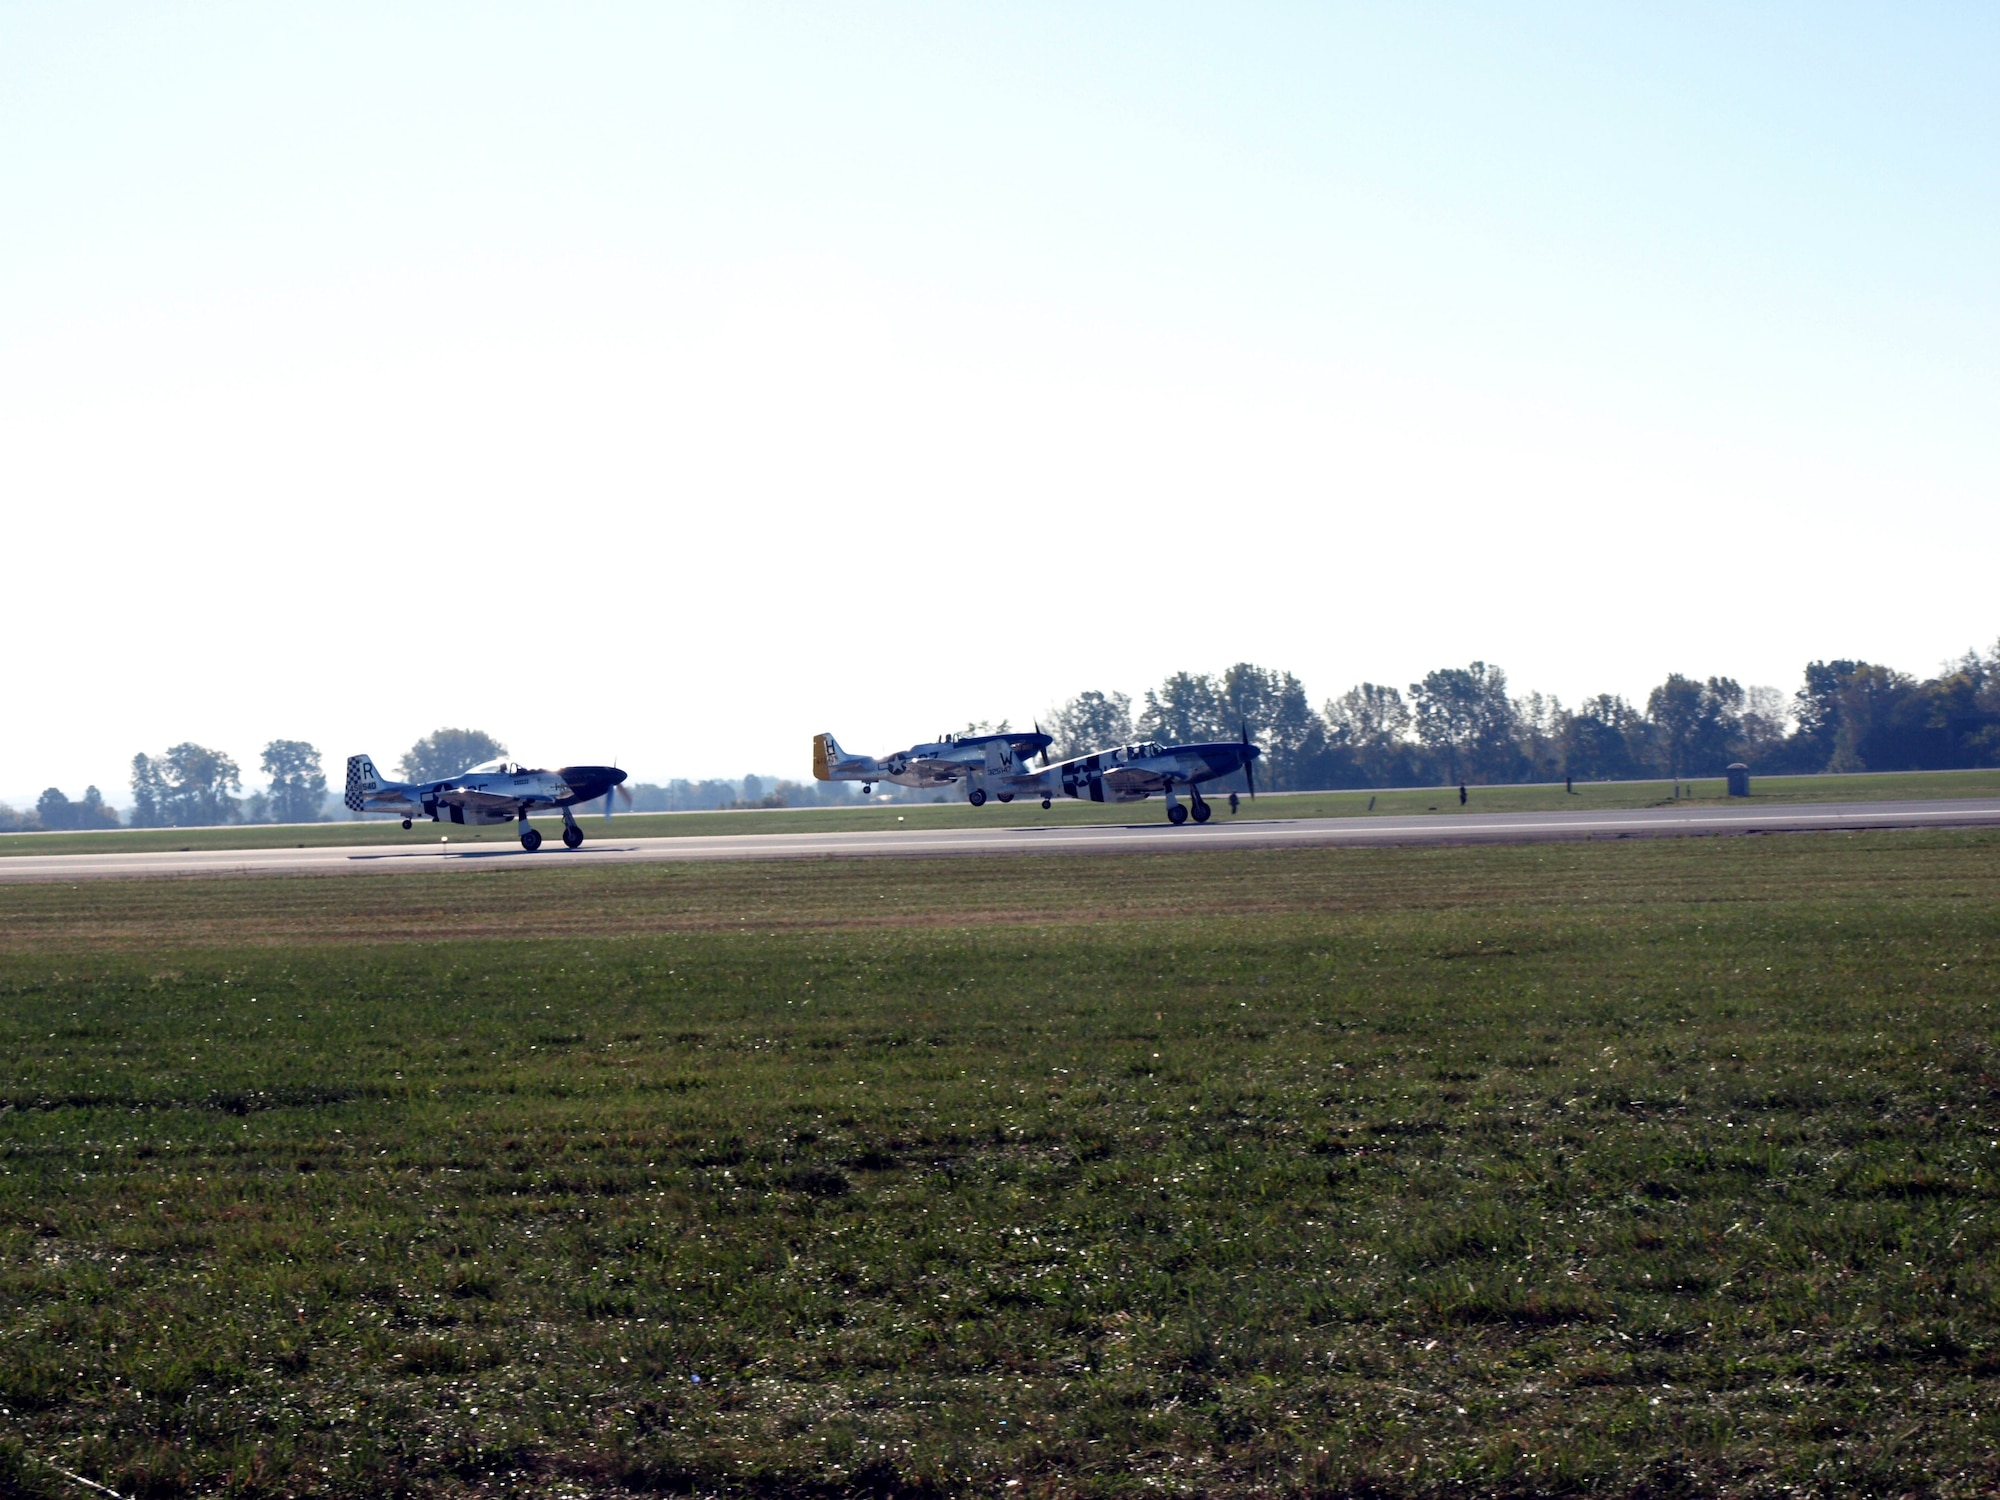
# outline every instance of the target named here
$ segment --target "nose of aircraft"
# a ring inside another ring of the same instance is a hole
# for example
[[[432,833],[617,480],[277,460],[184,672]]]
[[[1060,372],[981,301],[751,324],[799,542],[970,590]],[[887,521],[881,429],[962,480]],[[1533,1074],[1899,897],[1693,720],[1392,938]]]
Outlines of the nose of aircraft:
[[[627,781],[627,773],[620,768],[604,766],[569,766],[561,768],[558,774],[574,793],[578,801],[591,801]]]

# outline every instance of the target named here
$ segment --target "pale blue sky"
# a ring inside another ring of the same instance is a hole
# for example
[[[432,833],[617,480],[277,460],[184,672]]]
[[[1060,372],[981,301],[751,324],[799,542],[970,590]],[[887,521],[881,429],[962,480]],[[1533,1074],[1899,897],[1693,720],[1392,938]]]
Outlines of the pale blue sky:
[[[640,776],[804,771],[812,732],[884,747],[975,717],[1024,719],[1085,686],[1139,690],[1169,671],[1249,659],[1298,671],[1317,698],[1483,656],[1527,689],[1639,694],[1672,669],[1790,687],[1810,655],[1860,655],[1916,670],[2000,633],[1991,563],[2000,534],[2000,14],[1987,7],[563,7],[48,7],[0,9],[0,482],[10,567],[1,609],[17,712],[0,748],[0,798],[94,781],[120,796],[131,752],[193,737],[252,761],[274,735],[390,758],[437,723],[476,723],[551,761],[618,756]]]

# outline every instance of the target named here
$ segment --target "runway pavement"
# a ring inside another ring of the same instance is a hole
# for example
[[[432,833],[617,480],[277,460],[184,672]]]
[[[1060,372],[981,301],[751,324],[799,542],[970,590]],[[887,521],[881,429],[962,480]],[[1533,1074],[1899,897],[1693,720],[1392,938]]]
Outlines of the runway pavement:
[[[1098,854],[1187,850],[1536,842],[1658,837],[1738,835],[1837,830],[2000,827],[2000,798],[1943,801],[1715,806],[1618,810],[1291,819],[1220,815],[1207,826],[1169,826],[1163,819],[1114,825],[1074,825],[617,839],[592,838],[573,853],[551,840],[533,855],[513,844],[422,847],[402,845],[16,856],[0,859],[0,882],[185,876],[351,874],[507,868],[569,868],[609,864],[845,857],[957,857],[1004,854]]]

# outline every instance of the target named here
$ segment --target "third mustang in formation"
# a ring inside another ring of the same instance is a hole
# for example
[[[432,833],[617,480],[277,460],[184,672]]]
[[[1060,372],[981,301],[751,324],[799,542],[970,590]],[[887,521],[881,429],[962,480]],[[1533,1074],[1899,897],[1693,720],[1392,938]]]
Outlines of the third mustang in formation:
[[[1200,785],[1242,771],[1248,793],[1255,797],[1253,764],[1262,751],[1249,740],[1246,728],[1239,740],[1169,745],[1148,741],[1117,747],[1031,769],[1022,764],[1033,751],[1022,749],[1023,741],[1040,741],[1034,748],[1046,750],[1048,735],[989,735],[926,746],[879,761],[845,756],[830,734],[814,738],[814,769],[818,779],[893,780],[912,786],[938,786],[964,782],[967,800],[976,807],[988,801],[1039,800],[1046,810],[1057,796],[1102,802],[1134,802],[1163,793],[1169,822],[1179,826],[1191,815],[1197,824],[1208,822],[1211,812]],[[899,765],[904,755],[949,749],[957,754],[947,767]],[[1176,789],[1185,789],[1189,805],[1181,805]],[[906,774],[886,774],[892,766]]]

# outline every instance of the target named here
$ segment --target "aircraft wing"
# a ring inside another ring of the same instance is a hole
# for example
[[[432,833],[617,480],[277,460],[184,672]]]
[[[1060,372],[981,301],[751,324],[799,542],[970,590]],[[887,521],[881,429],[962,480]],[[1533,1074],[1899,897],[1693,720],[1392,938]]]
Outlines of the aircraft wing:
[[[1170,785],[1173,778],[1158,769],[1130,765],[1117,767],[1103,772],[1103,781],[1107,787],[1124,794],[1146,793],[1163,791]]]
[[[442,803],[493,814],[504,813],[511,818],[521,807],[541,805],[549,800],[538,796],[525,797],[505,796],[483,791],[468,789],[447,789],[439,792],[437,800]]]
[[[973,767],[969,761],[931,757],[897,757],[895,775],[886,778],[905,785],[923,788],[949,785],[954,783]]]
[[[1053,737],[1038,730],[1033,732],[1023,731],[1013,731],[981,735],[966,735],[958,737],[957,745],[971,747],[982,747],[990,742],[1005,742],[1012,747],[1017,757],[1025,760],[1047,749],[1053,742]]]

